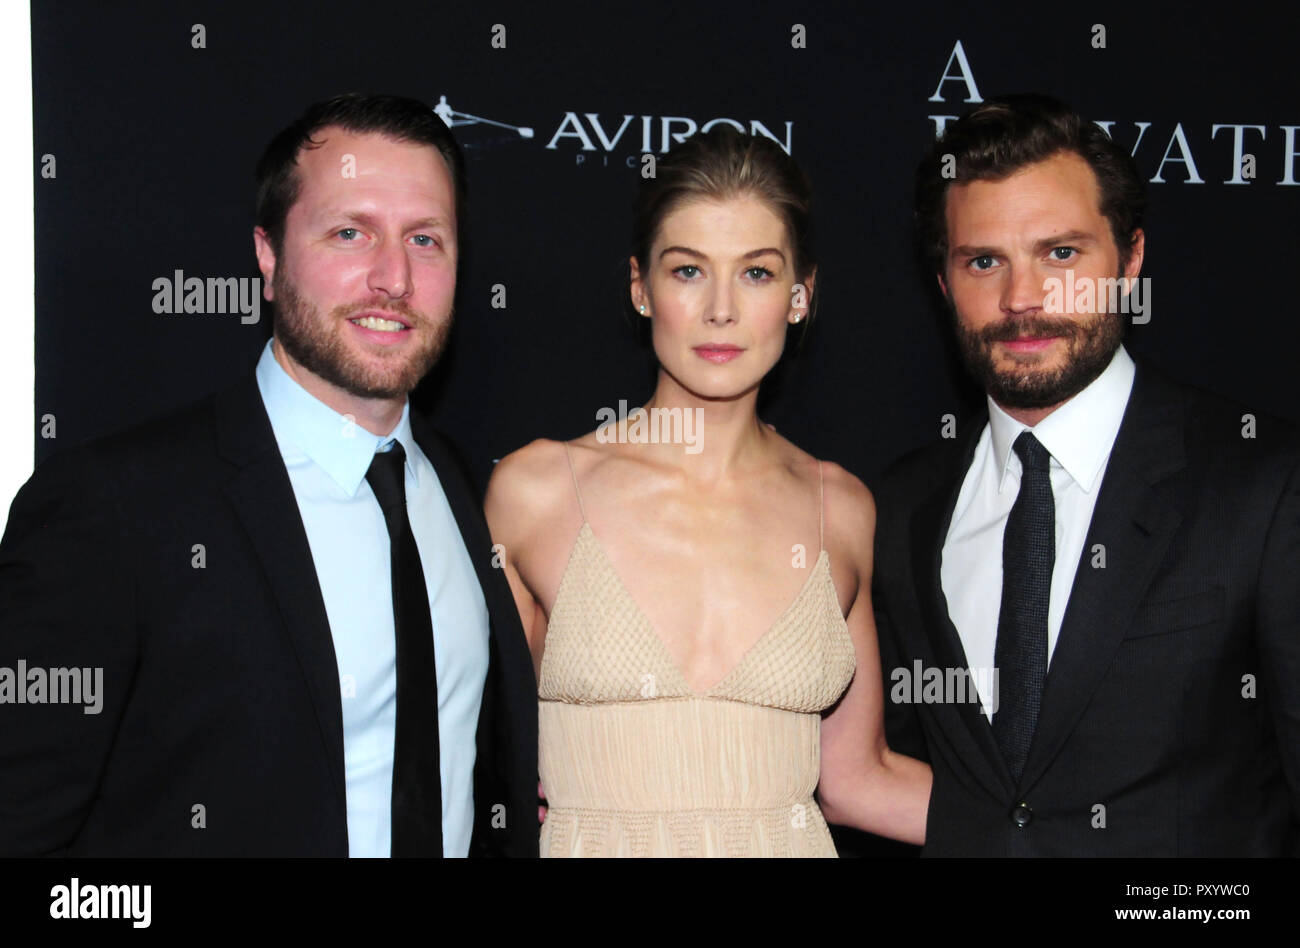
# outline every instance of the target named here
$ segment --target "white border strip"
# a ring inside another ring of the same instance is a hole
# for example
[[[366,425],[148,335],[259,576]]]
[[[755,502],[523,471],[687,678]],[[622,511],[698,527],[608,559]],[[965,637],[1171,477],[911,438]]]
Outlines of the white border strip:
[[[40,159],[34,152],[33,133],[30,6],[26,0],[0,4],[0,87],[7,91],[0,101],[0,118],[6,131],[6,145],[0,149],[0,215],[12,240],[6,240],[6,252],[0,255],[0,285],[7,288],[6,297],[13,308],[5,314],[4,344],[0,346],[0,478],[0,531],[7,520],[11,499],[33,470],[35,433],[34,356],[35,307],[34,302],[34,213],[33,176]]]

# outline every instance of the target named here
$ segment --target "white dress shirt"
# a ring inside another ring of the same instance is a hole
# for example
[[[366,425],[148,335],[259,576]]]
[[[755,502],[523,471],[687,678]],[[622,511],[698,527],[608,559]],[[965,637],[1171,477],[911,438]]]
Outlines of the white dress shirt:
[[[1050,590],[1047,643],[1049,667],[1112,447],[1126,408],[1135,375],[1135,364],[1122,346],[1098,378],[1031,429],[1014,419],[988,398],[989,417],[960,490],[942,552],[941,581],[950,617],[958,631],[975,682],[989,682],[993,667],[1002,588],[1002,548],[1006,520],[1018,495],[1022,466],[1011,446],[1022,431],[1029,429],[1050,454],[1050,477],[1055,507],[1055,559]],[[984,712],[991,721],[994,709],[988,695],[982,695]]]
[[[391,849],[391,801],[396,709],[395,631],[391,585],[390,540],[383,513],[365,476],[377,450],[390,450],[393,441],[403,445],[408,516],[420,556],[430,604],[437,676],[443,839],[445,856],[467,856],[473,820],[473,776],[478,718],[488,665],[489,619],[481,586],[434,468],[416,443],[411,430],[409,400],[395,429],[386,436],[373,435],[316,399],[291,378],[275,360],[269,341],[256,368],[256,378],[301,514],[326,611],[340,675],[349,856],[387,857]],[[271,734],[277,723],[267,722]]]

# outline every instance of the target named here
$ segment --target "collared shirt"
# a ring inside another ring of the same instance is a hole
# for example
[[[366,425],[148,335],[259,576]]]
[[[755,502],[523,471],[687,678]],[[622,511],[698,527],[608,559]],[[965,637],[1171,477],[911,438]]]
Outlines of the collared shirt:
[[[989,417],[960,490],[942,552],[941,581],[950,616],[958,632],[975,682],[991,682],[1001,601],[1003,536],[1008,515],[1018,496],[1022,466],[1011,446],[1022,431],[1029,429],[1050,454],[1050,477],[1055,507],[1055,556],[1048,610],[1048,659],[1050,664],[1107,464],[1136,377],[1134,362],[1121,345],[1105,370],[1093,382],[1031,429],[1014,419],[988,398]],[[985,715],[992,719],[994,703],[981,693]]]
[[[276,361],[269,341],[256,368],[257,383],[290,479],[309,542],[334,645],[342,698],[349,856],[390,856],[391,847],[391,800],[396,708],[395,632],[391,586],[390,539],[380,506],[365,476],[375,453],[400,442],[405,452],[405,485],[408,513],[427,585],[433,627],[437,676],[444,854],[464,857],[468,852],[473,819],[473,777],[478,719],[488,664],[489,625],[486,603],[471,560],[435,470],[412,437],[409,400],[396,427],[386,436],[376,436],[308,394]]]

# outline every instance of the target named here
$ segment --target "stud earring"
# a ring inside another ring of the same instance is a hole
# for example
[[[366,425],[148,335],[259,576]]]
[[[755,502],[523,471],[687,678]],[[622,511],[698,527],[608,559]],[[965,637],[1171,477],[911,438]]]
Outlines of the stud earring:
[[[803,315],[796,312],[793,316],[792,322],[797,324],[803,319]]]
[[[646,308],[644,304],[639,307],[639,311],[641,314],[645,314],[646,310]]]

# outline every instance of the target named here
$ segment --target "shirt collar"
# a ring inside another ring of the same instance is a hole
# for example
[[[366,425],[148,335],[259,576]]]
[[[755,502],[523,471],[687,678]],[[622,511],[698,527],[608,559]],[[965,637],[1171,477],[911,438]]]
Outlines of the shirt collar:
[[[1135,364],[1121,344],[1106,368],[1095,380],[1032,428],[1035,436],[1052,457],[1086,493],[1091,493],[1111,450],[1125,411],[1135,376]],[[999,492],[1003,491],[1014,453],[1012,447],[1019,433],[1030,428],[1005,413],[990,397],[988,401],[991,440],[995,459],[1000,469]]]
[[[407,398],[400,420],[388,435],[375,435],[318,400],[287,374],[273,355],[272,342],[268,340],[255,370],[258,386],[282,454],[287,455],[289,447],[296,448],[317,465],[351,497],[355,495],[377,451],[389,451],[394,440],[404,447],[406,470],[418,486],[418,469],[415,462],[417,449],[410,425],[410,402]]]

